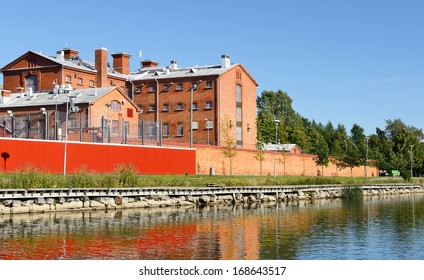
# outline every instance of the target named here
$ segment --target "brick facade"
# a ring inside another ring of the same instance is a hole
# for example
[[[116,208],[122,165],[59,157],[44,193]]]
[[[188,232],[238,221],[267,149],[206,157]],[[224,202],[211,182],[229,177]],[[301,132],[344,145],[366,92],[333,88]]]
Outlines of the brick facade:
[[[55,85],[70,85],[74,88],[90,88],[98,87],[98,83],[97,72],[93,69],[85,69],[78,67],[79,61],[74,68],[71,63],[66,63],[65,59],[73,58],[76,61],[78,61],[78,51],[71,49],[63,49],[63,61],[55,59],[30,51],[10,63],[2,68],[4,85],[4,88],[13,92],[17,92],[21,91],[25,92],[28,90],[26,80],[28,76],[33,76],[37,77],[37,91],[52,91]],[[125,77],[120,77],[108,74],[105,69],[103,73],[102,83],[104,87],[114,85],[120,88],[125,92],[127,91],[127,81]],[[103,62],[102,66],[106,68],[107,64],[107,49],[101,49],[105,51],[101,57],[106,58]]]
[[[317,166],[314,161],[314,155],[306,154],[284,153],[276,153],[276,174],[279,176],[283,175],[292,176],[322,176],[322,171],[321,166]],[[230,175],[230,160],[223,156],[222,150],[217,147],[196,147],[197,174],[209,174],[212,167],[216,175]],[[255,150],[250,150],[240,149],[232,160],[232,175],[260,175],[261,164],[255,157]],[[262,175],[274,175],[274,157],[275,153],[270,151],[265,151],[262,163]],[[351,171],[349,168],[338,170],[335,165],[330,163],[328,167],[324,167],[324,176],[351,176]],[[365,177],[365,166],[353,168],[352,172],[353,176],[361,177]],[[378,169],[374,167],[367,167],[368,177],[378,176]]]

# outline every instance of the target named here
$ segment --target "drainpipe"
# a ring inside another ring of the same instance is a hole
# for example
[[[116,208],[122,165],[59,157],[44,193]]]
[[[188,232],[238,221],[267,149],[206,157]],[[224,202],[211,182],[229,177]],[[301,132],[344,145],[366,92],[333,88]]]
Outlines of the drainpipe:
[[[156,126],[157,130],[156,133],[158,144],[159,142],[159,83],[157,78],[155,78],[156,84]]]
[[[217,139],[216,144],[217,142],[217,146],[220,146],[220,84],[219,75],[216,81],[216,92],[217,102],[215,111],[216,117],[216,133],[215,138]]]

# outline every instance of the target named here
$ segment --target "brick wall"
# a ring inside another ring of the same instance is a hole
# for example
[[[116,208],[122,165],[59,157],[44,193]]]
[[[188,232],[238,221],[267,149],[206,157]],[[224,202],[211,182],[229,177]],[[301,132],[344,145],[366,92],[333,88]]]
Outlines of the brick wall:
[[[282,153],[277,153],[276,157],[276,174],[279,175],[313,176],[322,175],[321,166],[317,166],[314,161],[314,155],[304,154]],[[230,160],[224,157],[220,148],[216,147],[196,147],[196,165],[198,174],[209,174],[210,168],[214,168],[215,175],[230,175]],[[260,161],[255,159],[255,150],[242,150],[237,150],[237,154],[232,160],[232,175],[260,175]],[[274,175],[274,152],[267,151],[263,153],[265,157],[262,163],[262,175]],[[338,170],[335,165],[330,163],[328,167],[324,167],[324,176],[351,176],[351,172],[349,168]],[[365,167],[359,167],[352,170],[353,176],[365,176]],[[378,168],[368,167],[368,177],[378,176]]]

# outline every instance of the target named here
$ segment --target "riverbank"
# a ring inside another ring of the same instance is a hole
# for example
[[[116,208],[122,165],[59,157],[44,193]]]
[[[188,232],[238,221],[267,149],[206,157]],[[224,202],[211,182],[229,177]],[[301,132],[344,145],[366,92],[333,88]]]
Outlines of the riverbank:
[[[76,211],[99,210],[134,208],[145,208],[179,206],[192,207],[219,204],[235,204],[264,203],[280,201],[293,201],[319,199],[345,198],[354,193],[366,196],[375,195],[394,195],[424,192],[423,186],[414,184],[375,184],[371,185],[312,185],[290,186],[263,186],[249,187],[245,186],[225,187],[213,185],[202,188],[176,187],[136,188],[55,188],[31,189],[0,189],[0,214],[5,215],[27,213],[37,213],[61,211]]]

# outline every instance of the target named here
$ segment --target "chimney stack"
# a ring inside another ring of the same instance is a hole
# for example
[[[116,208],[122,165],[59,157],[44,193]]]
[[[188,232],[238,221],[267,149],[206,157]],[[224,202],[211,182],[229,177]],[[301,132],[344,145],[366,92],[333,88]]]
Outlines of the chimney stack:
[[[70,57],[74,57],[78,55],[79,51],[78,50],[69,48],[62,49],[63,53],[65,59],[69,59]]]
[[[105,48],[95,49],[95,68],[97,72],[96,75],[96,86],[100,88],[109,86],[107,84],[107,67],[108,63],[107,60],[107,56],[108,50]]]
[[[230,67],[230,56],[228,55],[221,55],[221,68],[226,68]]]
[[[172,60],[170,63],[170,69],[173,70],[177,70],[177,61],[176,60]]]
[[[114,53],[113,55],[112,53],[113,61],[113,66],[114,70],[125,75],[129,75],[130,73],[129,60],[131,56],[129,54],[123,53]]]
[[[142,68],[146,68],[159,66],[158,65],[159,63],[153,60],[145,60],[141,62],[142,64]]]

